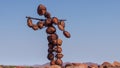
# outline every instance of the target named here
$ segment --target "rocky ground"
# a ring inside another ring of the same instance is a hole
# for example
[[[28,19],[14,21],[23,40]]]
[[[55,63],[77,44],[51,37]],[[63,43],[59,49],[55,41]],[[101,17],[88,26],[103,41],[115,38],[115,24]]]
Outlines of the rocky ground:
[[[89,63],[91,62],[87,63],[65,63],[64,62],[63,67],[57,66],[59,65],[54,65],[50,66],[48,63],[43,65],[39,65],[29,66],[10,66],[4,65],[0,65],[0,68],[120,68],[120,62],[116,61],[112,62],[114,63],[104,62],[101,64],[100,65],[95,63]]]

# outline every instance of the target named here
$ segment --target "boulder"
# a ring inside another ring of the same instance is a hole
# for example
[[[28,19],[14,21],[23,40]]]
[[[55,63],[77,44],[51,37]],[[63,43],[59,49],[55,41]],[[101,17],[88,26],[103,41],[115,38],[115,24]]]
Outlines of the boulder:
[[[52,65],[48,68],[61,68],[61,66],[56,65]]]
[[[94,64],[92,64],[87,67],[89,68],[98,68],[98,65]]]
[[[88,68],[88,65],[83,63],[82,64],[81,63],[79,67],[82,68]]]
[[[102,68],[109,68],[114,66],[110,63],[108,62],[107,62],[103,62],[103,64],[99,67]]]
[[[83,63],[82,64],[80,63],[68,63],[70,64],[66,64],[65,67],[66,68],[88,68],[88,65]]]
[[[120,62],[116,61],[114,61],[113,64],[113,66],[118,66],[116,67],[120,66]]]
[[[71,63],[67,64],[66,63],[65,68],[73,68],[73,64]]]

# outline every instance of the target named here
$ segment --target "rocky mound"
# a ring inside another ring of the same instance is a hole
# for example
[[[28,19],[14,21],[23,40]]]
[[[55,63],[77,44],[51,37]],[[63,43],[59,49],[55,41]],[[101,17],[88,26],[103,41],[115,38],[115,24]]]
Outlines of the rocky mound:
[[[8,66],[0,65],[0,68],[120,68],[120,62],[116,61],[112,62],[114,63],[104,62],[103,63],[99,65],[99,64],[89,62],[87,63],[64,63],[62,67],[57,65],[54,65],[50,66],[49,63],[43,64],[45,65],[41,65],[27,66]]]

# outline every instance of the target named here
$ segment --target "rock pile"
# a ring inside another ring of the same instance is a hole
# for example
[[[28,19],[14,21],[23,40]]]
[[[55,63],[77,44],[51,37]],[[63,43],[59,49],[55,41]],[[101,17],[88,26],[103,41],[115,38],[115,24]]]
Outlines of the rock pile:
[[[54,65],[49,65],[48,63],[43,65],[39,65],[29,66],[8,66],[0,65],[0,68],[120,68],[120,62],[116,61],[112,62],[114,63],[104,62],[100,65],[99,65],[95,63],[64,63],[65,65],[64,66]]]
[[[46,27],[46,31],[48,43],[48,56],[47,57],[49,61],[50,59],[50,65],[57,65],[62,66],[63,62],[61,59],[63,56],[62,52],[62,48],[61,45],[62,47],[62,42],[63,42],[58,36],[56,32],[55,24],[57,26],[59,30],[63,32],[63,34],[66,38],[70,38],[71,36],[69,32],[65,30],[65,21],[64,23],[65,20],[58,19],[57,17],[51,17],[51,15],[47,10],[47,9],[44,5],[40,4],[37,9],[37,11],[38,15],[43,16],[46,18],[44,19],[40,19],[28,17],[27,21],[27,25],[34,30],[42,29],[42,28]],[[35,19],[39,20],[37,24],[33,24],[31,19]]]
[[[93,63],[93,64],[80,63],[70,63],[65,65],[65,68],[120,68],[120,62],[116,61],[112,62],[114,63],[104,62],[100,65],[96,64]]]

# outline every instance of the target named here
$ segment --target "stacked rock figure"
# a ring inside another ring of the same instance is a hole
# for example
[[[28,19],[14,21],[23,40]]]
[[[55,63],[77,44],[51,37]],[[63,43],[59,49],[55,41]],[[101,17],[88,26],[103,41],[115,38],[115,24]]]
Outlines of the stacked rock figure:
[[[62,50],[61,46],[63,41],[59,38],[56,32],[55,24],[57,26],[59,30],[63,31],[63,35],[67,38],[70,38],[71,36],[69,32],[65,30],[65,25],[64,21],[66,20],[61,19],[56,18],[58,17],[51,17],[51,14],[49,13],[44,5],[40,4],[37,9],[37,13],[41,16],[44,16],[45,18],[46,19],[41,19],[29,17],[27,17],[27,25],[34,30],[42,29],[42,28],[46,27],[47,38],[48,42],[48,53],[47,57],[50,61],[50,65],[58,65],[62,66],[63,63],[61,59],[63,57]],[[32,19],[39,20],[37,24],[33,24],[32,21]]]

